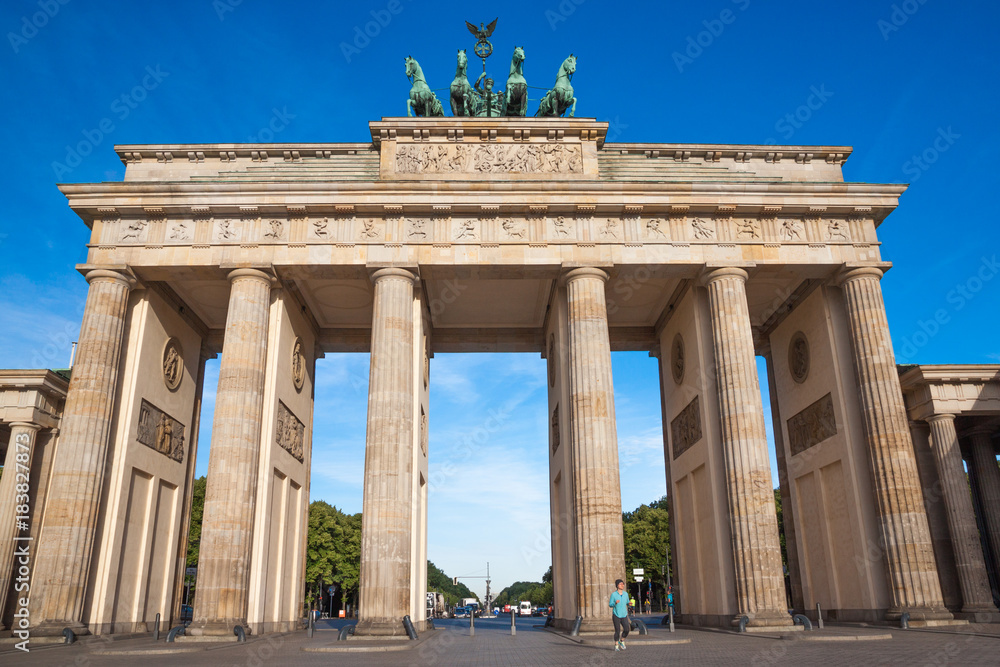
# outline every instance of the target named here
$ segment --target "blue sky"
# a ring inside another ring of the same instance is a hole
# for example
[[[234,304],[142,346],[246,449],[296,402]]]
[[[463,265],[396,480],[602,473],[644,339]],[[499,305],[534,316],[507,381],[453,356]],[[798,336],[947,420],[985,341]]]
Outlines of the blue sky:
[[[854,152],[844,169],[847,180],[912,184],[879,232],[885,258],[896,263],[882,283],[898,361],[921,363],[1000,363],[995,197],[999,171],[986,168],[1000,151],[997,117],[1000,61],[995,33],[1000,11],[994,3],[929,1],[812,3],[747,0],[629,3],[584,0],[460,3],[411,0],[335,3],[210,0],[143,3],[7,0],[0,9],[0,83],[5,111],[0,136],[10,152],[0,165],[7,195],[0,222],[0,367],[64,367],[78,332],[87,285],[72,267],[85,259],[86,227],[69,209],[54,183],[121,181],[124,171],[112,145],[133,143],[365,141],[369,120],[405,114],[404,56],[418,58],[432,88],[445,88],[454,76],[455,50],[475,45],[463,22],[499,21],[487,70],[502,82],[515,44],[526,49],[525,75],[530,86],[550,87],[560,63],[572,51],[577,57],[577,115],[611,122],[609,140],[853,145]],[[545,466],[544,362],[536,355],[440,355],[432,361],[431,482],[429,557],[452,575],[481,574],[489,560],[497,589],[518,579],[539,579],[549,563]],[[318,364],[312,496],[360,512],[368,360],[366,355],[332,355]],[[614,355],[624,508],[657,498],[665,492],[655,362],[642,354]],[[467,456],[458,447],[500,404],[512,415]],[[205,398],[215,395],[216,361],[210,365]],[[202,442],[197,468],[207,469],[207,446]],[[470,59],[469,73],[481,71],[480,60]]]

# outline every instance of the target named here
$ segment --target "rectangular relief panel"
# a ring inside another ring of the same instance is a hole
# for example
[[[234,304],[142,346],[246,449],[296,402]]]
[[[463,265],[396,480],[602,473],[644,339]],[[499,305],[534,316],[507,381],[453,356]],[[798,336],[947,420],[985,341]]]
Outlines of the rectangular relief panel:
[[[137,438],[138,442],[178,462],[183,462],[184,458],[185,426],[176,419],[145,399],[142,398],[137,429]]]
[[[671,421],[671,432],[673,448],[673,460],[677,458],[700,440],[702,436],[701,414],[698,395]]]
[[[299,463],[304,461],[304,445],[305,427],[302,421],[295,416],[284,403],[278,400],[277,425],[275,432],[276,443],[283,449],[290,453]]]
[[[808,406],[787,420],[790,450],[793,456],[801,453],[838,433],[831,392],[821,398]]]

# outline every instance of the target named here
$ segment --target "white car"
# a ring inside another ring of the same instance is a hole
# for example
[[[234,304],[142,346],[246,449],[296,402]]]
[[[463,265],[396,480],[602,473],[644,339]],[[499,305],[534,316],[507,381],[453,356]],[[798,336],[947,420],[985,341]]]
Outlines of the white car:
[[[520,601],[518,609],[518,616],[531,616],[531,605],[530,601]]]

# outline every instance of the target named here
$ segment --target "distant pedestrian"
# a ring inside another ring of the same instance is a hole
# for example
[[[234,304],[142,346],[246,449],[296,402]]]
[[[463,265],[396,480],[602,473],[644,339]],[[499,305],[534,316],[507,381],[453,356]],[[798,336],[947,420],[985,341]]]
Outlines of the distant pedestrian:
[[[623,650],[626,648],[624,640],[629,633],[630,625],[630,621],[628,617],[628,607],[629,597],[625,590],[625,582],[619,578],[615,583],[617,590],[610,595],[609,605],[612,609],[612,616],[615,633],[615,651]]]

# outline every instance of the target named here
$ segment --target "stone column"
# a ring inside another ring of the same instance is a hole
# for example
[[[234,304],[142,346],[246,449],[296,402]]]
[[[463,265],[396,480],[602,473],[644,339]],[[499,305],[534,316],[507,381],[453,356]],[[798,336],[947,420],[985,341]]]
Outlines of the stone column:
[[[11,422],[10,427],[10,439],[4,463],[4,473],[0,481],[0,619],[3,618],[12,574],[22,565],[28,565],[35,552],[28,541],[19,538],[28,537],[31,520],[41,515],[32,511],[29,494],[34,487],[31,478],[31,468],[37,432],[41,429],[39,425],[26,422]],[[23,549],[28,549],[31,555],[23,562]],[[0,630],[7,628],[0,621]],[[23,473],[27,477],[19,477],[18,473]]]
[[[873,266],[847,270],[840,276],[849,323],[856,379],[874,489],[880,517],[881,546],[886,563],[891,605],[885,618],[897,621],[903,612],[908,612],[912,620],[945,620],[953,618],[944,606],[918,474],[880,286],[882,271]]]
[[[229,274],[231,289],[216,397],[198,568],[198,583],[191,634],[232,636],[234,626],[241,625],[247,630],[247,605],[250,559],[262,420],[268,330],[272,277],[263,271],[252,269],[236,269]]]
[[[606,631],[610,623],[609,599],[616,579],[625,577],[621,498],[612,370],[605,294],[606,272],[595,268],[579,268],[565,274],[568,339],[566,359],[569,372],[569,411],[576,510],[578,599],[579,615],[583,617],[581,631]]]
[[[997,612],[993,603],[973,508],[954,423],[954,414],[941,414],[933,416],[927,420],[931,428],[931,445],[942,489],[951,540],[963,600],[962,613]]]
[[[99,269],[90,271],[86,277],[90,285],[81,328],[76,360],[63,413],[58,451],[53,461],[42,531],[36,546],[36,561],[32,576],[31,616],[33,636],[59,635],[67,626],[77,634],[89,634],[82,618],[106,462],[129,292],[134,282],[130,277],[115,271]]]
[[[386,268],[373,273],[374,296],[362,524],[362,536],[357,635],[405,635],[402,617],[410,613],[411,531],[414,425],[414,289],[417,279],[409,270]]]
[[[751,626],[785,626],[794,623],[787,612],[786,597],[762,403],[756,367],[753,338],[745,288],[748,273],[738,268],[721,268],[709,271],[704,280],[709,295],[723,450],[725,460],[738,611],[732,623],[737,624],[741,615],[749,616]]]
[[[991,432],[987,430],[977,430],[970,433],[971,447],[970,471],[976,481],[982,514],[982,520],[997,569],[1000,570],[1000,470],[991,439]],[[1000,578],[1000,571],[996,575]]]

